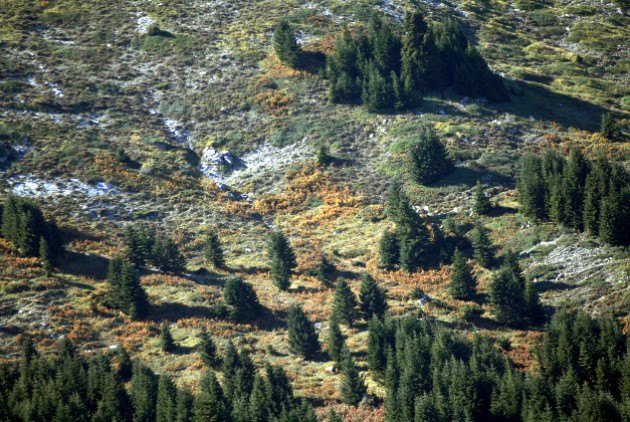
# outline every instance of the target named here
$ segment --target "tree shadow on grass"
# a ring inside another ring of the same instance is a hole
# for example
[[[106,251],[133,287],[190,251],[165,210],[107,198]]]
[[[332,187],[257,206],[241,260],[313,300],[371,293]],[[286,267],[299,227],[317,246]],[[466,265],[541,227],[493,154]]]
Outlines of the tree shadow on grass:
[[[513,179],[503,174],[497,172],[484,169],[475,169],[468,167],[461,166],[455,168],[453,172],[443,177],[436,182],[426,186],[430,188],[441,188],[460,185],[464,185],[468,187],[474,187],[478,180],[485,180],[489,179],[496,183],[514,183]]]
[[[571,127],[591,131],[598,131],[601,117],[607,110],[594,104],[566,95],[554,92],[543,86],[524,81],[517,82],[523,89],[523,96],[512,96],[511,102],[493,104],[493,108],[499,112],[506,112],[527,118],[532,117],[537,120],[555,121],[561,124],[566,128]]]
[[[67,251],[57,266],[59,272],[77,276],[82,276],[104,281],[107,277],[109,262],[107,258],[98,255],[84,254],[71,251]]]
[[[160,322],[165,320],[170,321],[176,321],[181,319],[197,317],[212,318],[224,318],[227,316],[212,307],[208,306],[194,306],[171,302],[166,303],[161,303],[158,305],[152,305],[146,320],[156,322]]]

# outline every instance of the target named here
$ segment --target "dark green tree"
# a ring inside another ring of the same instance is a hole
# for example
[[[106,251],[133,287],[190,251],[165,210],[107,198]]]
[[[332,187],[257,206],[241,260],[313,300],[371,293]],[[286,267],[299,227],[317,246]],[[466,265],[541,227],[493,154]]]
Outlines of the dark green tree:
[[[218,356],[216,346],[214,341],[211,336],[206,330],[202,330],[199,334],[200,343],[198,345],[198,350],[200,354],[201,358],[203,362],[208,368],[212,368],[217,366],[221,361]]]
[[[524,288],[519,281],[507,267],[503,267],[494,275],[489,288],[489,298],[491,306],[497,322],[508,325],[517,325],[522,323],[526,307],[524,293]]]
[[[543,321],[545,316],[544,309],[541,303],[539,295],[537,291],[532,282],[526,282],[524,291],[525,313],[527,316],[527,321],[531,324],[537,324]]]
[[[225,262],[224,255],[221,243],[217,232],[215,229],[211,229],[207,235],[204,247],[204,255],[206,262],[216,269],[220,269],[225,266]]]
[[[256,293],[250,284],[237,277],[230,277],[226,283],[223,292],[223,296],[226,303],[230,308],[231,317],[240,321],[245,321],[254,319],[262,314],[263,308],[260,304]]]
[[[273,282],[280,290],[287,290],[290,286],[290,279],[294,269],[297,265],[296,258],[294,253],[287,239],[283,233],[279,231],[274,231],[270,236],[268,243],[268,255],[271,262],[270,275]]]
[[[532,155],[525,155],[521,160],[521,171],[518,183],[518,196],[521,212],[526,216],[539,220],[545,220],[547,215],[547,209],[545,201],[545,186],[542,171],[542,163],[539,157]]]
[[[275,53],[282,62],[286,65],[293,68],[297,68],[302,65],[303,55],[302,50],[295,37],[289,22],[282,20],[277,26],[274,35],[273,44]]]
[[[333,360],[340,366],[342,359],[342,352],[345,347],[345,339],[343,335],[340,330],[338,322],[332,317],[329,324],[328,347],[328,351],[331,358]]]
[[[604,113],[602,116],[600,128],[600,135],[607,139],[613,140],[619,138],[621,135],[619,127],[614,117],[611,113]]]
[[[365,395],[367,391],[364,381],[355,364],[351,354],[347,349],[345,349],[342,364],[342,376],[339,388],[341,395],[342,402],[348,405],[354,406],[358,405]]]
[[[410,146],[408,157],[409,166],[408,168],[410,176],[416,183],[424,185],[433,183],[442,177],[450,173],[455,169],[452,161],[445,146],[434,131],[427,127],[423,127],[420,132],[418,140]]]
[[[307,359],[313,358],[319,354],[320,350],[320,346],[315,328],[313,324],[308,318],[302,309],[299,305],[294,305],[289,309],[288,320],[288,333],[289,349],[292,353],[297,354]]]
[[[225,396],[223,390],[220,385],[213,372],[209,371],[204,376],[201,383],[201,392],[195,397],[193,409],[193,422],[232,422],[231,413],[231,407],[229,402]]]
[[[130,396],[133,409],[133,422],[147,422],[154,421],[156,417],[157,387],[158,381],[157,376],[147,367],[136,361],[134,364],[131,382]]]
[[[401,61],[402,65],[401,72],[401,78],[404,95],[404,103],[406,107],[413,107],[419,104],[421,98],[419,93],[426,85],[426,79],[429,63],[429,58],[424,47],[426,38],[428,33],[428,26],[420,13],[414,11],[406,14],[403,24],[403,31]]]
[[[111,306],[120,310],[133,319],[139,319],[146,315],[149,306],[146,294],[141,286],[133,264],[119,258],[115,258],[110,261],[108,273],[109,288],[107,299],[107,303]]]
[[[172,352],[177,347],[174,341],[169,327],[167,323],[163,323],[161,327],[160,334],[160,346],[162,351],[167,352]]]
[[[41,264],[46,276],[50,276],[52,274],[53,268],[52,256],[47,240],[43,237],[40,238],[39,256]]]
[[[482,225],[478,223],[473,231],[471,235],[471,241],[473,248],[473,258],[478,264],[488,269],[492,264],[494,260],[494,247],[489,238],[489,231]]]
[[[485,215],[489,213],[492,209],[492,205],[485,189],[484,185],[478,181],[475,188],[474,197],[473,210],[476,215]]]
[[[117,348],[118,373],[119,378],[125,381],[130,379],[132,375],[132,371],[133,365],[130,357],[126,349],[120,343]]]
[[[345,279],[341,278],[337,282],[334,295],[332,318],[340,323],[342,323],[351,326],[358,317],[357,306],[358,305],[356,296]]]
[[[177,389],[171,378],[167,375],[161,375],[158,382],[156,412],[156,422],[172,422],[176,420],[176,409]]]
[[[394,232],[386,230],[381,237],[379,245],[379,251],[378,264],[380,268],[391,271],[395,269],[399,262],[400,254],[398,240]]]
[[[449,288],[449,293],[454,299],[469,300],[473,298],[476,294],[476,287],[477,283],[472,271],[465,258],[456,247],[453,257],[453,263],[451,273],[451,278]]]
[[[369,62],[366,66],[364,84],[363,82],[362,99],[363,103],[370,112],[377,112],[381,110],[393,107],[395,100],[392,83],[388,75],[384,76],[380,73],[377,66],[373,62]]]
[[[193,419],[193,413],[194,397],[188,388],[185,387],[177,389],[176,404],[176,415],[174,421],[177,422],[191,422]]]
[[[185,264],[186,262],[178,247],[170,237],[158,236],[154,242],[151,251],[151,259],[154,265],[163,271],[177,273],[182,272],[185,268]]]
[[[590,170],[590,164],[579,149],[573,149],[571,153],[564,172],[563,188],[565,203],[564,207],[566,222],[570,227],[578,230],[582,230],[583,216],[582,214],[584,201],[584,192],[586,183],[586,179]]]
[[[388,308],[385,289],[381,288],[373,278],[368,274],[363,274],[359,295],[360,307],[363,317],[366,321],[370,321],[374,315],[379,318],[383,317]]]

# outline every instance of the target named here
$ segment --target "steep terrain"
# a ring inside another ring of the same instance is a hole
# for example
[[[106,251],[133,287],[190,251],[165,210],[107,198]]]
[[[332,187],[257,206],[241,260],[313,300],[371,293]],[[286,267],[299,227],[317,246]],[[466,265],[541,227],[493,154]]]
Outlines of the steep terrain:
[[[194,349],[200,328],[209,328],[221,347],[230,339],[249,348],[256,363],[270,362],[286,368],[298,395],[309,398],[320,408],[338,399],[339,375],[325,370],[332,362],[299,360],[287,351],[286,311],[297,302],[316,323],[322,341],[327,337],[333,292],[307,273],[326,255],[357,291],[361,274],[367,272],[388,289],[390,309],[395,316],[418,309],[467,333],[480,332],[512,342],[508,353],[523,369],[532,363],[532,345],[540,336],[540,326],[529,330],[509,329],[495,323],[485,302],[482,316],[470,322],[461,318],[462,301],[451,299],[447,293],[448,266],[412,274],[383,271],[377,267],[378,240],[392,222],[385,216],[385,197],[392,178],[404,176],[405,149],[424,124],[433,127],[446,143],[457,164],[455,172],[429,187],[407,181],[404,187],[416,209],[440,225],[447,217],[462,227],[470,227],[478,217],[472,215],[473,188],[478,179],[486,185],[497,210],[479,220],[489,228],[498,252],[511,249],[518,253],[527,278],[533,280],[549,312],[560,306],[581,307],[595,315],[611,312],[630,324],[630,255],[627,248],[609,246],[598,240],[549,223],[536,224],[517,212],[516,187],[520,156],[550,147],[564,154],[576,147],[592,158],[602,153],[627,166],[630,159],[627,127],[630,120],[630,16],[610,3],[561,0],[476,1],[360,0],[348,1],[220,0],[175,2],[88,0],[0,0],[0,156],[2,193],[30,197],[59,224],[67,241],[67,253],[52,276],[45,276],[37,259],[18,257],[10,243],[0,238],[0,356],[9,361],[19,356],[19,339],[27,333],[45,350],[67,336],[88,353],[111,350],[120,343],[156,371],[172,374],[179,384],[198,385],[203,366]],[[512,101],[496,104],[447,92],[429,93],[415,110],[397,113],[370,113],[360,106],[335,104],[328,100],[326,83],[318,72],[324,54],[331,54],[343,27],[358,28],[377,10],[399,23],[408,8],[420,9],[431,19],[457,16],[494,71],[504,76]],[[188,260],[185,273],[174,275],[147,268],[140,279],[153,305],[148,319],[134,322],[102,305],[105,296],[108,260],[123,251],[122,235],[127,224],[148,224],[171,235]],[[223,283],[232,274],[251,282],[267,312],[254,324],[238,324],[220,315]],[[299,265],[290,290],[279,292],[270,281],[265,247],[268,234],[277,227],[290,237]],[[274,55],[272,46],[273,30],[280,19],[288,19],[311,60],[305,70],[289,69]],[[216,227],[226,250],[227,270],[207,271],[201,250],[208,228]],[[364,369],[367,333],[364,327],[344,328],[348,345]],[[621,140],[614,143],[598,135],[601,115],[612,111],[623,129]],[[159,326],[166,321],[179,345],[177,353],[163,354],[158,346]],[[318,166],[315,155],[323,145],[334,158],[334,165]],[[485,292],[492,271],[476,266],[475,271]],[[383,398],[383,386],[367,376],[369,392]],[[359,409],[363,420],[382,420],[382,413]],[[430,300],[421,306],[411,292],[420,287]]]

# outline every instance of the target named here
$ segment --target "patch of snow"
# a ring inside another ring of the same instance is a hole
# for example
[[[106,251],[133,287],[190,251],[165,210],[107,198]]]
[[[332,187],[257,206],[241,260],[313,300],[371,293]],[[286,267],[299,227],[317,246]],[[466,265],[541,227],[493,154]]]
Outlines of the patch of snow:
[[[8,179],[11,190],[15,195],[22,196],[38,197],[71,196],[78,193],[83,194],[89,197],[98,197],[108,195],[114,195],[120,193],[115,185],[100,182],[95,185],[91,185],[75,179],[66,180],[59,178],[45,179],[41,179],[31,175],[20,175]]]

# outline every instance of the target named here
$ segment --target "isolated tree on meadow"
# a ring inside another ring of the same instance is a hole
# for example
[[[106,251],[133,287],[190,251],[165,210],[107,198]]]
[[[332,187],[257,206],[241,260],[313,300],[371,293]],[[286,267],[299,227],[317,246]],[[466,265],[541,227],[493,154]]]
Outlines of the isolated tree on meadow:
[[[348,349],[345,349],[343,353],[344,356],[341,364],[342,375],[339,389],[341,394],[341,399],[344,404],[356,406],[361,402],[367,391],[364,381]]]
[[[483,267],[488,268],[491,266],[494,260],[494,248],[489,237],[489,230],[479,223],[478,223],[473,231],[471,235],[471,241],[473,249],[473,257],[476,262]]]
[[[225,262],[223,250],[218,234],[215,228],[209,230],[207,235],[204,247],[204,255],[206,262],[216,269],[220,269],[225,266]]]
[[[412,144],[408,152],[409,172],[412,179],[417,183],[423,185],[430,184],[438,180],[442,177],[450,173],[455,169],[452,161],[445,146],[434,131],[428,127],[424,127],[421,131],[418,140]]]
[[[270,275],[273,282],[280,290],[287,290],[290,285],[290,280],[293,270],[297,265],[296,258],[293,250],[290,245],[288,240],[281,231],[275,231],[270,234],[268,245],[268,255],[270,259]]]
[[[332,318],[341,323],[351,326],[358,317],[357,306],[358,304],[356,296],[345,279],[341,278],[337,281],[334,295],[332,309],[333,307]]]
[[[230,314],[233,319],[240,321],[246,321],[254,319],[262,314],[264,308],[260,304],[256,293],[251,284],[248,283],[237,277],[230,277],[227,281],[223,290],[223,296],[226,303],[231,309]]]
[[[288,330],[289,350],[293,353],[301,356],[306,359],[311,359],[318,355],[320,351],[320,346],[314,325],[309,319],[299,305],[294,305],[289,309],[288,320]]]
[[[277,26],[274,35],[273,44],[275,53],[282,62],[286,65],[293,68],[297,68],[301,66],[303,58],[302,50],[293,33],[291,26],[287,21],[283,20]]]
[[[39,258],[46,276],[51,276],[53,269],[53,259],[51,251],[47,241],[44,237],[41,237],[40,240],[39,254]]]
[[[160,346],[163,352],[170,352],[174,350],[176,346],[171,333],[170,328],[167,323],[163,323],[160,332]]]
[[[360,307],[363,317],[366,321],[370,321],[374,315],[379,318],[383,317],[388,308],[386,296],[386,290],[378,285],[378,283],[368,274],[363,274],[359,295]]]
[[[492,209],[492,205],[488,196],[484,185],[478,180],[475,188],[474,195],[473,212],[477,215],[485,215],[489,213]]]
[[[331,318],[329,323],[328,346],[328,352],[332,360],[334,360],[340,366],[343,357],[342,353],[345,347],[345,339],[340,329],[338,322],[333,318]]]
[[[218,356],[217,352],[217,348],[215,343],[211,336],[206,330],[202,330],[199,334],[198,337],[200,341],[198,345],[198,350],[200,354],[201,358],[203,362],[208,368],[212,368],[217,366],[221,361]]]
[[[476,295],[476,285],[477,283],[472,271],[465,258],[458,249],[455,249],[453,257],[453,262],[451,272],[451,278],[449,288],[449,294],[455,299],[468,300],[472,298]]]
[[[394,270],[399,263],[400,255],[400,250],[396,234],[392,231],[386,229],[381,237],[379,244],[379,249],[378,264],[379,268],[390,271]]]

